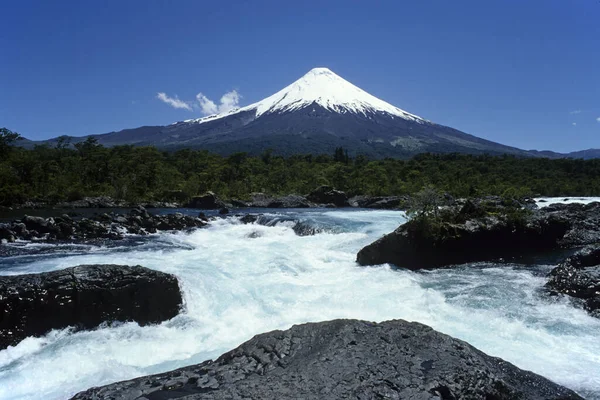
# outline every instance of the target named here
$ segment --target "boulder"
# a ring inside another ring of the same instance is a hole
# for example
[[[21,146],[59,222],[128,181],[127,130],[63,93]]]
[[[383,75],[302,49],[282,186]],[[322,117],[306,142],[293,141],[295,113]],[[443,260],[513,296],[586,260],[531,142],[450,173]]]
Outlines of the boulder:
[[[321,186],[314,190],[307,196],[307,200],[314,203],[321,204],[332,204],[338,207],[346,207],[350,206],[347,195],[342,191],[337,190],[329,186]]]
[[[4,224],[0,224],[0,243],[4,240],[8,242],[14,242],[15,240],[15,232],[14,232],[8,228],[10,227]]]
[[[550,278],[546,286],[551,294],[564,294],[581,300],[585,309],[593,316],[600,318],[600,245],[589,246],[579,251],[574,255],[566,259],[550,272],[549,277]]]
[[[53,329],[60,329],[71,327],[78,329],[92,329],[103,323],[109,323],[117,321],[134,321],[142,325],[157,323],[167,320],[178,314],[183,303],[177,279],[172,275],[137,266],[105,265],[83,265],[62,270],[45,273],[0,277],[0,349],[17,344],[26,337],[43,335]]]
[[[499,358],[488,356],[465,342],[440,333],[425,325],[400,320],[377,323],[353,320],[334,320],[334,321],[297,325],[285,331],[275,331],[259,335],[215,360],[161,374],[139,378],[81,392],[72,399],[110,400],[217,399],[417,399],[569,400],[583,399],[574,392],[531,372],[522,370]]]
[[[192,197],[189,202],[188,202],[183,206],[188,208],[209,209],[220,209],[226,206],[220,199],[219,201],[218,197],[213,192],[209,191],[201,195]]]

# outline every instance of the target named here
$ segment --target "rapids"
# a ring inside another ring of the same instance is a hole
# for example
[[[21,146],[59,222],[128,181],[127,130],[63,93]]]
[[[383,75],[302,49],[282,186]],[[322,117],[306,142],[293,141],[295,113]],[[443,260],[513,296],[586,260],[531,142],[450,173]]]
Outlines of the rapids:
[[[500,264],[481,263],[417,273],[386,266],[362,268],[355,263],[356,254],[362,247],[395,228],[405,220],[402,212],[383,211],[310,209],[306,210],[267,210],[258,223],[245,225],[230,217],[213,222],[210,227],[188,233],[162,234],[144,238],[133,237],[116,246],[76,245],[64,246],[16,243],[14,255],[0,258],[0,274],[19,274],[54,270],[81,264],[99,263],[136,264],[175,274],[179,279],[184,294],[185,311],[173,319],[156,326],[139,327],[135,322],[103,327],[88,332],[54,331],[41,338],[28,338],[16,346],[0,351],[0,399],[65,399],[83,389],[201,362],[218,356],[257,334],[275,329],[285,329],[296,323],[344,318],[355,318],[376,321],[400,318],[420,322],[470,343],[488,354],[501,357],[524,369],[528,369],[575,390],[587,398],[600,399],[600,321],[571,305],[568,300],[547,297],[541,289],[553,263],[540,259]],[[316,229],[316,235],[300,236],[292,230],[298,222]]]

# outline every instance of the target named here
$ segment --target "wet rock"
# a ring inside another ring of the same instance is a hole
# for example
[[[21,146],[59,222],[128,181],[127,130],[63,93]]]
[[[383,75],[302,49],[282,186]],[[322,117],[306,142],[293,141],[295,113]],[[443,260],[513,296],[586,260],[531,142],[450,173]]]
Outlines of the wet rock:
[[[375,196],[377,197],[369,196],[356,196],[348,200],[351,207],[357,207],[361,208],[382,209],[404,209],[408,200],[407,196]]]
[[[53,329],[62,329],[70,326],[79,329],[92,329],[103,323],[109,323],[117,321],[134,321],[142,325],[157,323],[171,318],[178,314],[182,304],[182,300],[177,280],[174,276],[139,266],[101,265],[85,265],[47,273],[11,276],[0,276],[0,345],[0,349],[16,344],[27,337],[43,335]]]
[[[25,215],[22,220],[28,230],[34,230],[45,234],[48,230],[49,221],[42,217],[30,216]]]
[[[259,219],[259,215],[253,214],[247,214],[245,215],[239,219],[241,223],[248,224],[254,223]]]
[[[2,241],[13,242],[16,240],[15,236],[15,232],[14,232],[7,227],[7,226],[0,224],[0,242]]]
[[[157,400],[183,398],[188,400],[213,399],[287,399],[291,398],[314,399],[422,399],[567,400],[582,399],[576,393],[533,373],[522,370],[507,362],[487,355],[467,343],[438,332],[424,325],[400,320],[377,323],[353,320],[336,320],[327,322],[297,325],[286,331],[275,331],[259,335],[215,360],[157,375],[145,377],[88,390],[77,395],[72,399],[109,400],[140,399]]]
[[[308,201],[319,204],[332,204],[338,207],[347,207],[351,204],[349,204],[347,195],[342,191],[337,190],[329,186],[320,186],[320,187],[311,192],[307,197]]]
[[[230,214],[229,213],[229,209],[227,208],[222,208],[219,210],[219,214],[222,215]]]
[[[550,272],[549,276],[549,280],[545,287],[553,294],[564,294],[581,300],[585,309],[593,316],[600,318],[600,245],[589,246],[579,251],[574,255],[566,259]]]

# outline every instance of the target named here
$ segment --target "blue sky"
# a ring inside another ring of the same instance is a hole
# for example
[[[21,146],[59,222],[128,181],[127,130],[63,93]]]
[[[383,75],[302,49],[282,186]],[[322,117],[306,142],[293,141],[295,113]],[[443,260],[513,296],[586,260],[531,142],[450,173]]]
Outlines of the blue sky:
[[[239,105],[246,105],[268,96],[292,82],[314,67],[325,66],[372,94],[416,115],[490,140],[527,149],[574,150],[600,146],[600,0],[525,0],[301,1],[240,1],[218,2],[190,1],[3,1],[3,26],[0,35],[0,124],[33,139],[106,132],[145,125],[160,125],[201,116],[201,109],[174,108],[156,97],[158,93],[192,103],[200,92],[218,105],[220,97],[233,90],[240,94]]]

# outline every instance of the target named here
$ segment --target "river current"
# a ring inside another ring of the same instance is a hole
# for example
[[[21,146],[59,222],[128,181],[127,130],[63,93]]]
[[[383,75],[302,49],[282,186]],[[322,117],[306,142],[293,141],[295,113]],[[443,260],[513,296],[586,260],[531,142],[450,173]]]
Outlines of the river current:
[[[312,209],[308,210],[263,210],[264,215],[258,223],[244,225],[233,217],[216,220],[208,227],[188,233],[169,233],[129,239],[118,245],[77,245],[65,246],[16,243],[14,255],[0,258],[0,275],[50,271],[82,264],[111,263],[143,266],[174,274],[179,278],[185,301],[184,311],[176,317],[159,325],[140,327],[133,322],[103,327],[88,332],[54,331],[41,338],[28,338],[16,346],[0,351],[0,400],[63,399],[90,387],[169,370],[215,358],[259,333],[288,328],[293,324],[347,318],[381,321],[397,318],[421,322],[443,332],[466,341],[488,354],[497,356],[575,390],[587,398],[600,400],[600,320],[591,317],[562,298],[550,298],[543,290],[545,276],[557,262],[543,257],[500,263],[479,263],[423,272],[412,272],[388,266],[360,267],[355,263],[356,254],[362,247],[394,229],[405,220],[403,212],[381,211]],[[317,230],[315,235],[298,236],[292,228],[299,222]]]

